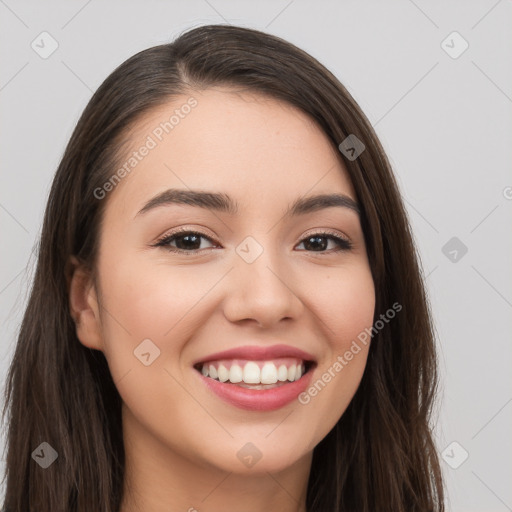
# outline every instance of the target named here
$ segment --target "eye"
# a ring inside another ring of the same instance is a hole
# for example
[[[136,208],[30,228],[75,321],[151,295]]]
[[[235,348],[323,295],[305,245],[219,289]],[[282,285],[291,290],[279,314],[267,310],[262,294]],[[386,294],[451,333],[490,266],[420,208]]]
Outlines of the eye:
[[[183,254],[192,255],[200,251],[201,239],[204,239],[213,244],[212,239],[200,232],[183,229],[165,236],[154,245],[157,247],[166,247],[169,251]],[[170,245],[175,241],[176,246]]]
[[[348,240],[336,234],[328,232],[323,232],[319,233],[313,233],[304,238],[299,245],[304,245],[305,249],[314,252],[328,252],[347,251],[352,248],[352,243]],[[334,242],[338,248],[333,251],[326,251],[329,240]]]
[[[164,247],[171,252],[189,255],[193,255],[201,251],[201,238],[206,240],[212,245],[206,249],[215,247],[212,239],[203,233],[184,229],[182,229],[163,237],[154,244],[155,247]],[[303,245],[307,251],[316,252],[326,252],[328,253],[340,251],[349,251],[352,247],[352,243],[348,240],[334,233],[326,232],[313,233],[304,238],[299,245]],[[325,250],[328,246],[328,241],[333,241],[338,248],[333,250]]]

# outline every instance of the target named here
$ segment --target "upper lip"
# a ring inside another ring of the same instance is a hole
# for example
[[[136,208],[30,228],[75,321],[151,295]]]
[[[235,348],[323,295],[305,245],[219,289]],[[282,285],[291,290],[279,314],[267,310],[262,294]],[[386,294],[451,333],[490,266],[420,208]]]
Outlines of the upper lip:
[[[277,344],[270,346],[254,346],[256,345],[238,347],[211,354],[195,361],[193,365],[204,362],[225,359],[265,360],[269,360],[284,357],[291,357],[314,362],[315,360],[314,356],[309,353],[295,347],[284,344]]]

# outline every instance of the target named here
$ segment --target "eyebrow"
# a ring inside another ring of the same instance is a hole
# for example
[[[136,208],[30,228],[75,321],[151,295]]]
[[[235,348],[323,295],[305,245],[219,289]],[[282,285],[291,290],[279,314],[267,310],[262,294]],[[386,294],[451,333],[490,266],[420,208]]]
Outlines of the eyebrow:
[[[137,216],[159,207],[173,204],[186,205],[223,212],[232,215],[236,215],[239,211],[239,204],[228,195],[223,193],[190,190],[168,189],[149,200],[136,215]],[[343,194],[332,193],[334,194],[322,194],[299,198],[288,209],[285,216],[294,216],[303,215],[327,208],[332,207],[338,207],[347,208],[355,212],[360,216],[360,209],[358,203],[351,198]]]

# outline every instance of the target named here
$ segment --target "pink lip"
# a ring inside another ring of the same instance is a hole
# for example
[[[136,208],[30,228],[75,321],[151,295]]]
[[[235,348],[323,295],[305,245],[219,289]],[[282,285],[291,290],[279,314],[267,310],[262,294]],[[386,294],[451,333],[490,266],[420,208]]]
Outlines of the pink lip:
[[[211,354],[194,362],[193,365],[203,362],[212,361],[222,359],[235,359],[258,360],[269,360],[281,357],[293,357],[301,359],[305,361],[315,361],[314,356],[308,353],[294,347],[282,344],[268,346],[270,347],[250,346],[239,347]]]
[[[305,391],[311,380],[313,372],[313,367],[306,373],[299,380],[287,383],[281,386],[270,389],[259,390],[244,388],[231,383],[223,383],[214,379],[204,376],[200,373],[196,372],[198,375],[208,387],[212,391],[223,400],[233,405],[242,409],[257,411],[266,411],[275,410],[283,407],[297,398],[299,394]]]

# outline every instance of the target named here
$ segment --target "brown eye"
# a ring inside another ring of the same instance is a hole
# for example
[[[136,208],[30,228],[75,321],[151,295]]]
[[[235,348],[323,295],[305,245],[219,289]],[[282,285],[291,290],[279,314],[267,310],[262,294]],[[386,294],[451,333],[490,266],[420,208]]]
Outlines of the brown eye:
[[[336,235],[331,234],[327,233],[318,233],[309,235],[300,243],[305,245],[304,246],[307,251],[318,252],[331,252],[326,250],[328,246],[328,241],[332,239],[337,246],[339,248],[334,251],[346,250],[350,250],[352,248],[352,244],[347,240]]]
[[[203,249],[210,249],[216,246],[211,238],[201,232],[181,230],[180,231],[172,233],[159,240],[154,246],[166,248],[171,252],[186,254],[195,254]],[[304,244],[305,251],[327,253],[350,250],[352,246],[351,242],[344,238],[330,233],[314,233],[303,239],[299,245]],[[201,239],[207,240],[212,245],[209,247],[201,247]],[[329,241],[333,241],[337,248],[332,249],[328,249]]]
[[[207,249],[214,247],[212,240],[202,233],[193,231],[179,231],[166,236],[155,244],[155,246],[164,247],[173,252],[193,254],[201,250],[201,239],[204,239],[211,243],[213,247],[207,247]],[[175,246],[171,245],[174,241]]]

